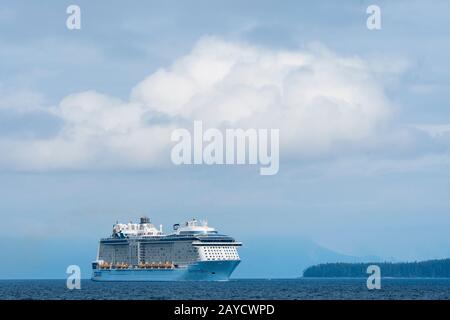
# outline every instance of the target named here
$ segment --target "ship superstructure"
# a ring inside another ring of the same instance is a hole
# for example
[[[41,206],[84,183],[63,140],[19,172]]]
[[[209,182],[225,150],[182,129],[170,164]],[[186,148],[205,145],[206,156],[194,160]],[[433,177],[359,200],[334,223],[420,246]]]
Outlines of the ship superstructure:
[[[162,226],[156,228],[147,217],[142,217],[139,223],[116,223],[113,227],[112,236],[100,240],[97,258],[93,263],[93,274],[92,279],[98,281],[160,281],[183,280],[228,280],[231,274],[240,262],[239,254],[236,248],[242,245],[229,236],[221,234],[213,228],[208,226],[207,222],[193,219],[182,224],[174,224],[172,233],[165,235],[162,230]]]

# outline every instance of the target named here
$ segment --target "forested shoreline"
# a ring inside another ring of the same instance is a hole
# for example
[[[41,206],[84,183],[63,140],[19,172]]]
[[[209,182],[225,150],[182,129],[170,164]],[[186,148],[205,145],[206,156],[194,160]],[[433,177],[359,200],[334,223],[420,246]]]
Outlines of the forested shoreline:
[[[380,267],[382,277],[407,278],[415,278],[419,277],[428,278],[450,278],[450,259],[442,259],[438,260],[431,260],[416,262],[401,262],[397,263],[385,262],[363,263],[327,263],[310,266],[303,273],[303,277],[325,277],[329,278],[346,277],[367,277],[367,267],[370,265],[376,265]]]

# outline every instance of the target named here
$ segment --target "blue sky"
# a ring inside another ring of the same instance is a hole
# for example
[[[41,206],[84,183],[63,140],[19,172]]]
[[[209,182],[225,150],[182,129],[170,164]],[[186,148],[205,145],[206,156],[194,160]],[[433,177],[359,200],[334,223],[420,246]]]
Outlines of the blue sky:
[[[148,214],[156,224],[170,225],[191,217],[208,218],[211,224],[243,241],[242,266],[235,273],[240,277],[296,276],[302,267],[318,259],[301,257],[316,250],[317,256],[329,257],[322,248],[347,256],[402,260],[437,258],[450,256],[450,169],[450,60],[449,3],[445,1],[359,1],[314,3],[297,1],[229,1],[221,3],[212,1],[168,2],[137,1],[126,5],[119,1],[76,1],[81,8],[82,30],[70,31],[65,27],[67,1],[51,2],[10,1],[0,4],[0,216],[5,226],[0,237],[10,260],[0,266],[0,278],[29,277],[63,277],[67,264],[80,264],[88,276],[88,263],[95,258],[97,239],[109,234],[112,222],[137,219],[141,214]],[[221,127],[221,121],[244,127],[281,127],[280,172],[274,176],[260,176],[257,168],[251,166],[175,167],[169,162],[169,131],[181,123],[187,124],[196,117]],[[366,7],[373,2],[381,6],[382,30],[370,31],[366,28]],[[215,78],[220,62],[232,65],[226,82]],[[276,255],[287,260],[296,255],[291,266],[278,271]],[[253,271],[263,254],[269,255],[267,267]],[[267,235],[272,239],[270,255],[265,252]],[[302,118],[303,105],[316,111]],[[186,79],[196,79],[198,86],[186,85]],[[301,61],[302,67],[292,66],[290,59]],[[251,85],[264,81],[260,88]]]

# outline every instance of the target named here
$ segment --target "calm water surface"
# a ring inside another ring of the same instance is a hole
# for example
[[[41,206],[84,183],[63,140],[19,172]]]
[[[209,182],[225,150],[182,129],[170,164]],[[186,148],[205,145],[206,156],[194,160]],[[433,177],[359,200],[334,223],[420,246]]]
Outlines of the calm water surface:
[[[149,282],[127,283],[118,282],[108,283],[93,282],[89,280],[82,280],[81,290],[67,290],[65,280],[0,280],[0,299],[158,299],[296,299],[300,300],[311,299],[450,299],[450,279],[383,279],[381,290],[368,290],[366,286],[366,279],[297,279],[275,280],[246,280],[242,279],[225,282]]]

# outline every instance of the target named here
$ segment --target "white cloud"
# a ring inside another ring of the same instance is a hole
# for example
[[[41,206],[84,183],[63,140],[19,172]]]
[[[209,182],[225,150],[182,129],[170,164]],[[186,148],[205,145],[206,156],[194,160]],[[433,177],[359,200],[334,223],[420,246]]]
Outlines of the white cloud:
[[[109,167],[149,167],[169,163],[170,132],[179,125],[181,119],[184,126],[194,120],[203,120],[208,127],[279,128],[282,147],[281,156],[288,155],[302,156],[324,154],[334,151],[334,144],[358,146],[377,134],[377,128],[389,120],[391,107],[381,85],[376,80],[370,63],[358,57],[341,57],[320,46],[297,51],[275,50],[208,37],[200,40],[189,54],[178,59],[169,67],[158,70],[139,83],[132,89],[129,102],[93,91],[72,94],[66,97],[50,112],[64,120],[64,126],[57,136],[43,140],[10,140],[0,139],[1,165],[21,169],[83,169]],[[163,117],[165,122],[151,121]]]
[[[232,125],[247,127],[273,127],[282,129],[282,141],[287,148],[297,153],[326,152],[335,141],[360,141],[372,134],[377,126],[388,118],[390,107],[381,87],[372,76],[369,64],[358,58],[341,58],[320,47],[309,51],[292,51],[272,50],[241,44],[231,43],[212,38],[205,38],[198,43],[190,54],[178,60],[168,69],[162,69],[148,77],[133,89],[132,100],[142,104],[147,108],[173,116],[181,116],[187,119],[201,119],[213,126]]]

